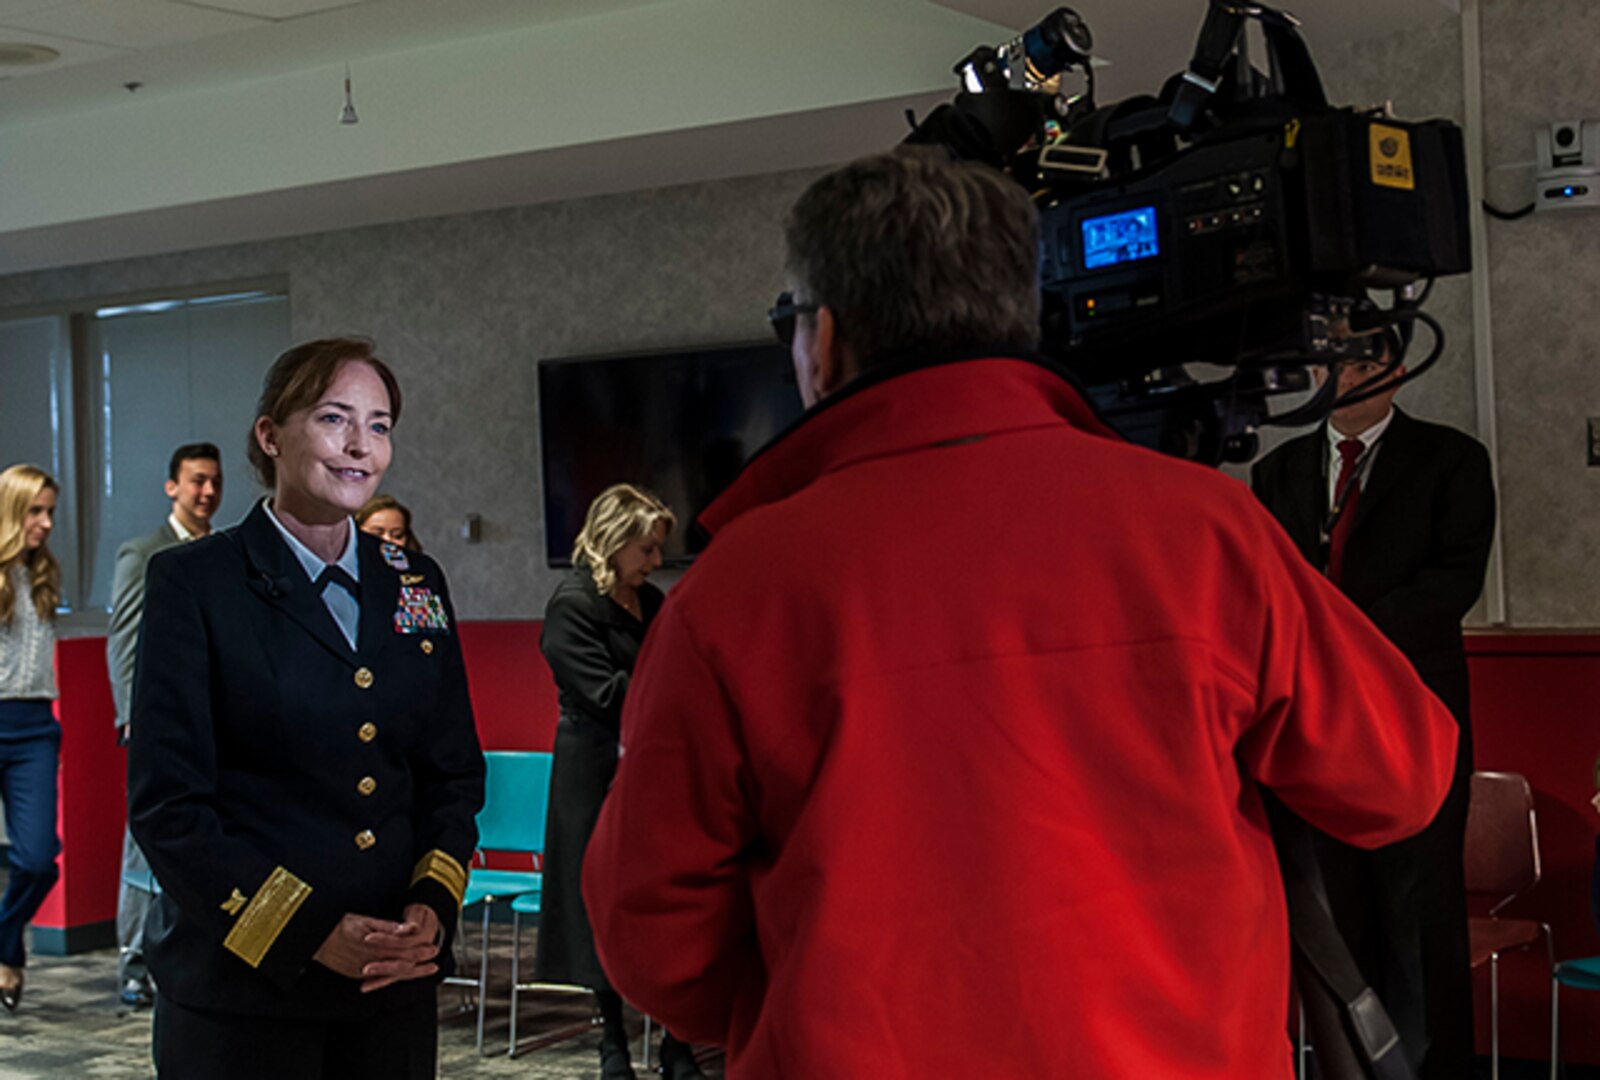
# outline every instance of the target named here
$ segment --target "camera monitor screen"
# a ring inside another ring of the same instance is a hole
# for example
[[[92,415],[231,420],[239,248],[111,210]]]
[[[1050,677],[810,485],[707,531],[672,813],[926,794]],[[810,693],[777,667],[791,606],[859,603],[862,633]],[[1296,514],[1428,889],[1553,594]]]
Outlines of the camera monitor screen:
[[[1155,208],[1150,205],[1112,214],[1084,219],[1081,223],[1084,267],[1089,270],[1118,265],[1153,257],[1160,252]]]

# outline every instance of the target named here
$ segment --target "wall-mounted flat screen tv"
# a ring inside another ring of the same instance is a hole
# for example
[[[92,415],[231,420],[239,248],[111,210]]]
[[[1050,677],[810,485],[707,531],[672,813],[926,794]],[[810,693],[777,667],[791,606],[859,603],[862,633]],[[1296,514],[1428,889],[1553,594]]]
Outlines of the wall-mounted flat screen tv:
[[[699,513],[726,488],[752,454],[798,418],[802,411],[788,351],[775,344],[702,348],[643,355],[542,360],[538,368],[544,523],[549,566],[570,566],[571,548],[591,500],[611,484],[624,481],[642,485],[660,496],[675,512],[679,522],[663,554],[667,563],[684,565],[704,546],[705,537],[692,524]]]

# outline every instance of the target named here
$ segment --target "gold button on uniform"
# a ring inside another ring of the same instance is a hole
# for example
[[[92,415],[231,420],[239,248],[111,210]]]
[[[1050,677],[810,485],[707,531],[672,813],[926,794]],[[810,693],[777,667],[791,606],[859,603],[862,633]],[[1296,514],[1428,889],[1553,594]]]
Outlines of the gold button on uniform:
[[[367,850],[374,846],[376,842],[375,834],[370,830],[363,830],[357,834],[354,839],[357,847],[362,850]]]
[[[364,743],[370,743],[376,738],[377,732],[377,728],[375,724],[369,721],[361,725],[358,729],[357,735],[359,740]]]
[[[363,690],[370,688],[374,682],[374,676],[370,669],[363,666],[356,670],[353,677],[356,685]]]
[[[356,786],[359,793],[364,796],[370,796],[376,791],[377,783],[375,779],[371,776],[366,776],[360,779]]]
[[[421,651],[426,655],[430,655],[434,650],[434,645],[432,641],[425,638],[420,643]]]

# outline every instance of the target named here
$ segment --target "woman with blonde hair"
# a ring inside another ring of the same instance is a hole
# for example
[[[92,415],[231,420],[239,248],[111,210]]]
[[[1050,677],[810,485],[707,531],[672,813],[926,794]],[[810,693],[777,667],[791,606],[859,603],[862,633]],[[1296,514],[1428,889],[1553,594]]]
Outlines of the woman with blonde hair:
[[[55,612],[60,599],[60,566],[47,547],[60,488],[47,472],[23,463],[0,472],[0,790],[10,842],[8,887],[0,901],[0,1004],[14,1011],[21,999],[25,961],[24,930],[58,879],[57,775],[61,730],[52,710],[57,694],[53,666]]]
[[[661,549],[677,518],[654,496],[630,484],[616,484],[595,498],[575,542],[572,573],[560,582],[547,604],[540,645],[559,690],[560,714],[556,736],[544,859],[544,887],[536,967],[538,980],[592,987],[604,1022],[600,1047],[602,1080],[631,1080],[635,1077],[622,1024],[622,1002],[600,966],[581,893],[582,859],[618,761],[620,718],[631,672],[647,629],[662,604],[663,593],[646,579],[662,562]],[[661,1047],[662,1074],[677,1080],[701,1080],[690,1047],[667,1033]]]

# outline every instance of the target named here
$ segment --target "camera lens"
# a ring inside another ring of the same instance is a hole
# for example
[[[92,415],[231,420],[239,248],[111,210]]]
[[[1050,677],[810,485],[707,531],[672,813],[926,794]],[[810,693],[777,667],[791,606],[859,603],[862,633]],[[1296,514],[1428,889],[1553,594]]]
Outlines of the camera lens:
[[[1576,132],[1574,128],[1570,126],[1563,125],[1558,127],[1555,132],[1554,138],[1557,145],[1562,148],[1566,148],[1571,147],[1576,139]]]

